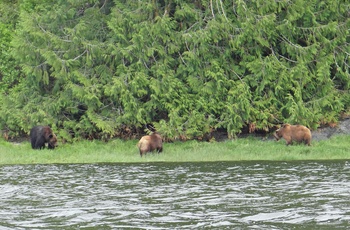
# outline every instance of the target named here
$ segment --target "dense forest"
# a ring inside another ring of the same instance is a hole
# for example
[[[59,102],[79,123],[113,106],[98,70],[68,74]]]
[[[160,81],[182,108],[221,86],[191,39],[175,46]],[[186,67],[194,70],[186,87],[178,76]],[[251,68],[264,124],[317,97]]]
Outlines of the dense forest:
[[[0,5],[0,128],[7,137],[27,135],[31,127],[38,124],[50,125],[62,140],[71,141],[88,138],[107,139],[115,137],[127,138],[145,131],[146,127],[153,127],[168,139],[200,139],[217,130],[225,130],[230,139],[247,128],[252,132],[260,130],[267,132],[280,123],[302,124],[314,129],[323,125],[336,124],[342,114],[350,112],[350,1],[339,0],[159,0],[1,0]]]

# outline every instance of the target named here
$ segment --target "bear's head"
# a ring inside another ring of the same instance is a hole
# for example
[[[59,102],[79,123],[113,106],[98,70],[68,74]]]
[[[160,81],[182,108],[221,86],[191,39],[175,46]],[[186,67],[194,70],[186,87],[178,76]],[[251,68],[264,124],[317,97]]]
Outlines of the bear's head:
[[[280,128],[275,131],[274,136],[277,141],[281,138],[282,138],[284,133],[287,132],[288,128],[289,130],[290,125],[288,124],[283,124]]]
[[[57,138],[55,134],[50,134],[49,137],[48,143],[48,147],[49,149],[53,149],[58,146],[58,143]]]

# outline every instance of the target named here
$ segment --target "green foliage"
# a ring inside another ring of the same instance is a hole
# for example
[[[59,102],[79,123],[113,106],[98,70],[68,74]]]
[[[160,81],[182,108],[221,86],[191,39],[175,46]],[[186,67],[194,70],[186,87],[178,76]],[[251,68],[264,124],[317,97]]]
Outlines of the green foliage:
[[[17,21],[18,15],[18,5],[17,1],[4,0],[0,2],[0,48],[1,52],[0,53],[0,92],[6,92],[12,86],[20,81],[20,72],[17,67],[17,64],[14,59],[11,53],[11,48],[10,44],[12,39],[15,32],[15,25]]]
[[[329,3],[319,0],[277,1],[270,0],[242,1],[180,1],[176,0],[154,1],[127,1],[123,0],[105,1],[92,0],[66,1],[49,1],[27,0],[18,3],[8,0],[0,5],[8,8],[14,3],[20,14],[2,14],[0,23],[1,43],[4,49],[0,63],[0,89],[2,93],[0,113],[2,129],[10,130],[14,134],[28,131],[34,124],[48,124],[53,126],[64,140],[69,140],[101,138],[106,139],[133,131],[142,130],[146,124],[151,124],[168,139],[184,139],[201,138],[216,129],[226,129],[229,137],[233,137],[247,126],[267,131],[280,122],[300,123],[316,129],[321,124],[337,122],[340,113],[350,109],[349,44],[349,13],[350,3],[340,0]]]

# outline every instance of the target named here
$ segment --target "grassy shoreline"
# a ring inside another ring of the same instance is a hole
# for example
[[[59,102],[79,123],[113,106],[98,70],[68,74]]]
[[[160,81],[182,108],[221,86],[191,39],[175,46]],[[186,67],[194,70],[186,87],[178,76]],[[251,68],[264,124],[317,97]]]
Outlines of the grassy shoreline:
[[[13,143],[0,140],[0,165],[25,164],[86,163],[130,163],[153,162],[199,162],[222,161],[284,161],[307,160],[329,160],[350,159],[350,135],[336,135],[327,140],[313,141],[311,147],[300,145],[286,146],[284,139],[278,142],[271,140],[262,141],[260,138],[250,137],[211,143],[207,142],[189,141],[183,142],[165,143],[163,153],[159,154],[148,154],[141,158],[136,147],[137,140],[131,140],[125,141],[117,139],[112,140],[107,143],[100,141],[82,141],[71,144],[60,145],[56,150],[32,150],[29,142]]]

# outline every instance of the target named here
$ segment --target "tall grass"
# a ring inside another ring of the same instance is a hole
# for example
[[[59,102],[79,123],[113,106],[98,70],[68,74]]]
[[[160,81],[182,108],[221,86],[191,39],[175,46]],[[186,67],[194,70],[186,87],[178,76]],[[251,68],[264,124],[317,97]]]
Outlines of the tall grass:
[[[350,136],[340,135],[327,140],[313,142],[311,147],[302,145],[286,146],[283,140],[278,142],[270,140],[263,141],[260,139],[251,137],[214,143],[193,141],[168,143],[164,143],[164,150],[162,154],[150,153],[141,158],[136,146],[137,140],[125,141],[116,139],[107,143],[100,141],[82,141],[72,144],[61,145],[55,150],[32,150],[29,142],[15,143],[0,141],[0,164],[39,164],[62,163],[87,163],[110,162],[187,162],[210,161],[259,161],[263,160],[274,161],[309,160],[319,160],[350,159]]]

